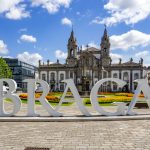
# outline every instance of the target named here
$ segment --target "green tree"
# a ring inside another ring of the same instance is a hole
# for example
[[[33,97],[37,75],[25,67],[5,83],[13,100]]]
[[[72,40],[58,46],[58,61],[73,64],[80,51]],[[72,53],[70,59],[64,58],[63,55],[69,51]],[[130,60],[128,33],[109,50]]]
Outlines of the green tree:
[[[3,58],[0,58],[0,78],[12,78],[12,72],[10,68],[6,62]]]

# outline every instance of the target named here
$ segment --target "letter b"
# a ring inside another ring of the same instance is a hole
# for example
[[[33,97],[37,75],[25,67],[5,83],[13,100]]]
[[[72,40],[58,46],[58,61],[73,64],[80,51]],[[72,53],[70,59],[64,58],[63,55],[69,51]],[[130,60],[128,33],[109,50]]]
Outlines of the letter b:
[[[15,115],[20,109],[21,107],[21,101],[19,97],[15,94],[13,93],[16,91],[17,85],[15,81],[11,79],[0,79],[0,116],[7,117]],[[12,103],[13,102],[14,107],[12,112],[10,113],[6,113],[4,107],[4,98],[8,98],[11,99]],[[5,82],[9,85],[9,89],[7,93],[5,94],[3,90],[3,83]]]

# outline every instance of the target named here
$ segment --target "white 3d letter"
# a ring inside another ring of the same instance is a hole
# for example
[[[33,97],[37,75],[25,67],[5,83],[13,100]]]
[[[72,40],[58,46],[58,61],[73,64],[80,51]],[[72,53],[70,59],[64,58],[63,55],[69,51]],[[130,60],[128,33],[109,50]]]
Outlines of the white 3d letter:
[[[119,87],[122,87],[127,83],[121,80],[116,78],[106,78],[104,79],[103,79],[97,82],[93,88],[92,88],[90,96],[91,103],[95,110],[101,114],[104,115],[108,116],[119,115],[125,115],[125,108],[126,104],[124,103],[119,103],[119,104],[117,112],[113,113],[107,112],[101,107],[99,105],[97,98],[98,98],[97,96],[99,88],[103,83],[108,81],[112,81],[117,83]]]
[[[26,82],[27,82],[28,86],[28,112],[27,116],[40,116],[35,112],[35,87],[36,83],[40,83],[41,87],[43,88],[43,92],[40,98],[36,98],[36,99],[40,101],[44,108],[46,108],[47,112],[52,116],[58,117],[56,116],[62,116],[62,114],[54,110],[53,108],[48,102],[45,97],[46,97],[49,92],[49,86],[46,81],[40,80],[31,79],[27,79],[23,81]]]
[[[146,100],[149,107],[150,109],[150,86],[148,84],[148,79],[140,79],[133,81],[138,83],[138,86],[136,90],[135,89],[135,93],[129,106],[127,113],[129,115],[134,115],[137,113],[133,112],[132,111],[138,99],[140,94],[141,94],[141,90],[142,91],[144,95]]]
[[[62,103],[66,101],[64,99],[66,95],[69,88],[70,88],[71,91],[75,99],[77,105],[79,109],[82,113],[83,115],[88,116],[92,116],[90,114],[83,104],[82,100],[78,92],[76,87],[75,86],[75,85],[72,79],[69,79],[61,81],[67,83],[67,85],[63,94],[59,103],[56,108],[56,110],[58,110]]]
[[[21,101],[19,97],[15,94],[13,94],[16,90],[17,86],[16,82],[14,80],[10,79],[0,79],[0,116],[5,116],[10,117],[8,116],[13,116],[20,110],[21,106]],[[12,112],[10,113],[6,113],[4,107],[4,98],[8,98],[11,99],[12,103],[13,101],[14,108]],[[5,94],[3,92],[3,83],[6,82],[8,84],[9,88],[8,92]]]

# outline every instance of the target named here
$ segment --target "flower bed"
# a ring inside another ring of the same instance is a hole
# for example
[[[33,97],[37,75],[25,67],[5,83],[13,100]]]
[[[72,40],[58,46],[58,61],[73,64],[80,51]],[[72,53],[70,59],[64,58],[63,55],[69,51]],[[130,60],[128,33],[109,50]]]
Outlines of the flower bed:
[[[120,96],[133,97],[135,95],[132,93],[117,93],[103,92],[99,92],[98,95],[107,95],[105,96],[109,95]],[[139,97],[144,97],[144,95],[142,94],[140,94]]]
[[[53,95],[49,96],[51,95],[47,95],[45,98],[50,102],[58,103],[60,100],[57,96],[51,96]],[[24,93],[19,95],[20,99],[25,100],[29,99],[28,98],[28,94]],[[43,93],[35,93],[35,99],[40,97],[42,94]]]
[[[97,99],[99,103],[107,103],[120,102],[131,102],[132,97],[131,99],[131,97],[126,97],[120,96],[122,97],[111,97],[103,98],[99,98]],[[89,98],[85,98],[84,101],[85,104],[91,104],[91,102]]]

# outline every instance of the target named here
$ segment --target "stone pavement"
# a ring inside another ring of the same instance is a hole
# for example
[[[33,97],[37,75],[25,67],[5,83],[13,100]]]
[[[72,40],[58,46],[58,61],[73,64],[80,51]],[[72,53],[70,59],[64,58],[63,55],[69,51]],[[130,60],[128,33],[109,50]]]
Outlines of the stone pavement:
[[[111,150],[150,150],[150,120],[133,120],[131,121],[101,121],[79,122],[0,122],[0,150],[23,150],[27,147],[45,147],[49,148],[53,150],[61,150],[83,149]],[[77,114],[80,115],[80,112],[76,109],[75,105],[67,107],[61,107],[61,112],[66,114],[73,115]],[[43,115],[47,115],[47,113],[43,110],[41,106],[36,106],[39,113]],[[24,104],[21,111],[18,115],[25,115],[26,109],[26,105]],[[143,109],[139,110],[134,110],[142,113],[150,113],[148,109]],[[10,103],[6,103],[7,110],[10,110]],[[114,111],[114,107],[107,107],[110,111]],[[91,112],[96,114],[92,108],[88,108]]]

